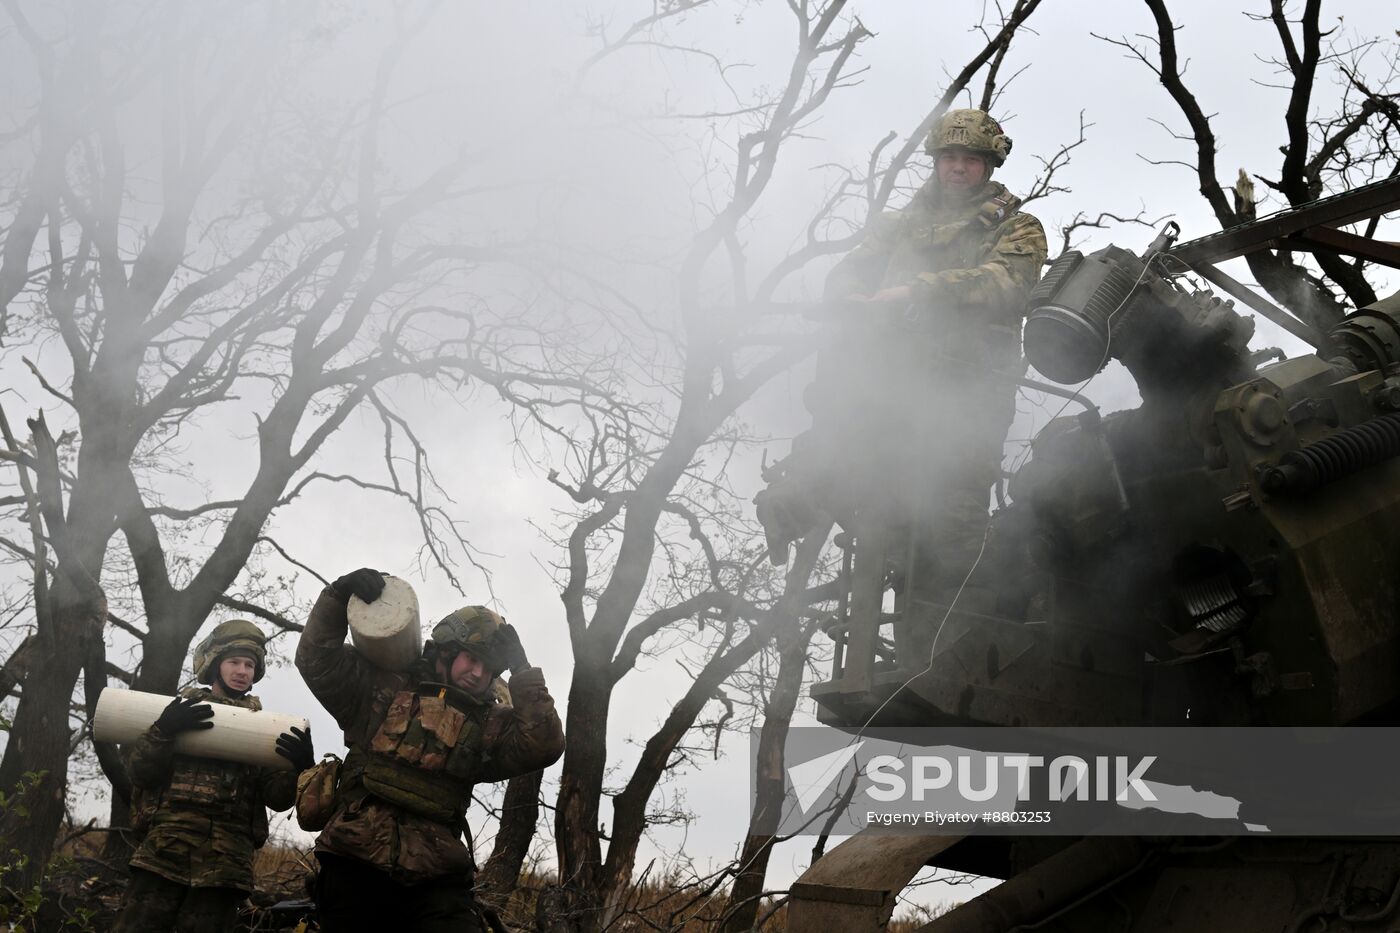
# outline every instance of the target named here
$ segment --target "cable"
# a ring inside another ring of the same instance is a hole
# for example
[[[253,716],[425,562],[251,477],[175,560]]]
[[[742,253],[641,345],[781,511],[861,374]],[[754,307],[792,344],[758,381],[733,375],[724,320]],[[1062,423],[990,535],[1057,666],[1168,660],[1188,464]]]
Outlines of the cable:
[[[984,557],[992,526],[988,520],[977,556],[964,577],[936,630],[926,667],[909,677],[867,718],[855,735],[858,739],[879,714],[916,679],[931,671],[938,641],[965,588]],[[1103,354],[1094,374],[1084,381],[1061,406],[1047,424],[1053,423],[1102,370],[1108,360],[1111,350],[1112,330],[1111,323],[1114,316],[1121,312],[1145,277],[1148,269],[1160,250],[1152,250],[1144,260],[1142,268],[1133,284],[1120,302],[1107,316],[1108,326]],[[1026,445],[1018,462],[1013,465],[1013,473],[1020,468],[1021,463],[1029,454],[1035,437]],[[910,611],[907,599],[905,612]]]
[[[1143,262],[1143,267],[1123,298],[1119,303],[1106,317],[1106,336],[1104,350],[1095,372],[1076,387],[1046,425],[1059,418],[1071,403],[1078,400],[1081,393],[1102,371],[1110,357],[1112,344],[1112,320],[1127,304],[1144,278],[1153,261],[1162,255],[1167,255],[1159,249],[1150,250]],[[1029,455],[1032,445],[1040,432],[1036,432],[1031,441],[1025,447],[1020,457],[1013,465],[1011,473],[1016,473]]]
[[[871,713],[852,736],[846,748],[863,738],[875,718],[915,680],[932,670],[937,643],[965,588],[982,561],[990,535],[991,525],[988,519],[977,556],[968,570],[948,606],[935,632],[926,666],[906,679]],[[1112,320],[1126,305],[1142,282],[1152,262],[1163,252],[1159,249],[1151,249],[1144,259],[1139,274],[1120,302],[1106,317],[1108,327],[1103,354],[1094,373],[1080,384],[1065,400],[1045,427],[1060,417],[1071,403],[1077,401],[1080,394],[1105,367],[1111,352]],[[1044,429],[1035,432],[1010,472],[1015,473],[1029,455],[1034,441]],[[910,612],[910,600],[906,599],[905,612]],[[912,575],[912,566],[905,570]]]

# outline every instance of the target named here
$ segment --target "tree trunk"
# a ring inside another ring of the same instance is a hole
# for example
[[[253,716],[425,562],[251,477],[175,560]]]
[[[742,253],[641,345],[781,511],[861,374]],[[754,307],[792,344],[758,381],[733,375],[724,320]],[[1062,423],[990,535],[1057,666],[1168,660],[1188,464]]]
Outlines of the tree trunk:
[[[777,824],[785,798],[784,749],[791,721],[800,693],[812,628],[794,626],[791,631],[785,631],[779,640],[780,661],[778,673],[766,707],[758,741],[755,781],[755,801],[749,829],[739,858],[737,871],[720,929],[724,933],[742,933],[751,929],[757,916],[772,848],[777,838],[760,830]]]
[[[114,789],[109,810],[109,830],[103,844],[101,859],[107,865],[118,871],[125,871],[136,846],[131,831],[130,798],[118,794]]]
[[[0,698],[8,698],[18,686],[24,682],[35,655],[37,643],[35,636],[31,634],[24,639],[11,655],[0,667]]]
[[[172,613],[163,607],[146,604],[148,634],[143,645],[141,665],[131,687],[136,690],[173,696],[179,686],[186,656],[190,653],[189,638],[167,619]],[[212,606],[198,616],[198,624],[202,624]],[[203,607],[191,606],[187,611],[197,614]]]
[[[540,928],[555,931],[582,931],[590,928],[600,909],[601,854],[599,812],[606,761],[607,727],[612,685],[609,665],[580,654],[576,662],[567,708],[566,730],[567,740],[556,810],[555,828],[560,890],[551,896],[548,920]]]
[[[517,886],[520,873],[534,837],[539,813],[539,794],[544,772],[538,771],[513,778],[509,781],[503,802],[497,837],[491,855],[477,876],[477,887],[487,898],[494,896],[503,903]]]
[[[33,884],[45,870],[65,813],[70,736],[69,717],[73,693],[82,670],[95,663],[105,672],[104,627],[107,615],[107,601],[98,583],[113,517],[110,475],[102,466],[101,457],[116,448],[111,430],[93,430],[93,440],[79,452],[77,476],[65,515],[55,442],[42,416],[29,420],[35,451],[35,483],[39,508],[58,567],[50,586],[36,583],[36,655],[30,666],[0,767],[0,789],[10,801],[0,814],[0,856],[7,860],[15,850],[28,858],[15,883],[19,889]]]
[[[73,690],[83,665],[86,648],[94,639],[101,640],[107,607],[79,594],[60,574],[51,591],[51,616],[38,626],[39,649],[30,666],[0,768],[0,787],[9,799],[0,814],[0,860],[11,864],[19,854],[28,859],[9,884],[20,891],[36,883],[48,862],[65,812],[70,736],[68,717]]]
[[[609,926],[617,920],[630,883],[638,846],[648,826],[647,813],[648,804],[677,746],[693,726],[700,713],[719,688],[720,684],[757,653],[766,637],[751,634],[744,642],[718,654],[701,671],[684,696],[674,707],[661,727],[648,741],[633,774],[624,789],[614,800],[612,830],[598,894],[605,906],[600,926]]]
[[[798,615],[805,606],[804,594],[831,527],[827,526],[802,540],[787,575],[784,592],[768,616],[742,641],[725,650],[717,651],[673,708],[663,725],[648,741],[630,780],[613,802],[614,816],[608,850],[597,892],[604,905],[601,927],[615,922],[630,883],[639,843],[647,827],[647,806],[675,750],[720,686],[755,655],[776,632],[783,644],[799,641],[798,654],[808,641]],[[801,659],[798,660],[798,682],[800,686]]]
[[[1275,254],[1259,250],[1246,256],[1246,262],[1257,281],[1274,300],[1316,329],[1319,334],[1327,334],[1347,313],[1346,305],[1339,301],[1311,279],[1305,267],[1298,264],[1286,253]]]

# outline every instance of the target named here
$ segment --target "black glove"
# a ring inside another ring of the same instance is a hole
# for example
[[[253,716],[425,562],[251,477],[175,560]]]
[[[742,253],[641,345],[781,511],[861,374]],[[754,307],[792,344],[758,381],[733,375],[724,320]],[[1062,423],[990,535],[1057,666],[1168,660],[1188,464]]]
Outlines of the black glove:
[[[279,735],[276,741],[276,753],[290,762],[297,773],[313,768],[315,762],[315,753],[309,729],[304,730],[293,726],[289,731]]]
[[[154,724],[161,732],[170,737],[188,731],[210,729],[214,724],[211,720],[214,714],[212,707],[198,698],[176,698],[163,711]]]
[[[385,587],[384,575],[379,571],[368,568],[360,568],[335,580],[330,586],[341,600],[348,600],[351,595],[357,596],[366,603],[371,603],[378,599]]]
[[[496,633],[497,650],[511,672],[516,673],[530,666],[524,649],[517,631],[510,624],[503,624]]]

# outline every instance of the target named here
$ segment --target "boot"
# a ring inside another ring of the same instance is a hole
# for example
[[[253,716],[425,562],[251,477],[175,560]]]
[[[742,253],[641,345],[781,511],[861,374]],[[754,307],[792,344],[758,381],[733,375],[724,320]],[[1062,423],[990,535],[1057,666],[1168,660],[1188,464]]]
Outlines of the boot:
[[[786,563],[790,544],[802,538],[817,522],[819,517],[804,492],[789,478],[784,478],[758,493],[754,499],[757,519],[764,529],[769,558],[772,564],[780,566]]]

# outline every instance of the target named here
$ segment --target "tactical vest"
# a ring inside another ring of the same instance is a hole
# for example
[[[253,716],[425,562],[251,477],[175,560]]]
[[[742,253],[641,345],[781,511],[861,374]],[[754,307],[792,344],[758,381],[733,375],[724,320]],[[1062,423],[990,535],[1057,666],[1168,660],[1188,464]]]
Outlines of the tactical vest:
[[[415,690],[399,690],[387,701],[373,704],[380,721],[365,731],[371,736],[368,746],[354,745],[347,754],[337,795],[337,806],[349,806],[366,797],[374,797],[406,811],[462,831],[476,775],[488,760],[509,716],[509,706],[475,700],[454,687],[424,682]]]
[[[935,221],[935,215],[941,213],[925,204],[916,204],[902,214],[901,243],[897,246],[883,275],[882,286],[902,284],[916,273],[974,268],[986,261],[990,250],[997,240],[999,227],[1018,214],[1021,200],[997,184],[976,207],[954,212],[952,217],[943,212],[943,219]]]
[[[914,229],[911,238],[917,249],[939,262],[922,264],[924,272],[975,268],[987,261],[1004,225],[1018,214],[1022,200],[998,185],[994,185],[971,214],[952,221]],[[985,313],[972,314],[951,308],[932,329],[933,340],[955,358],[964,359],[974,364],[973,370],[959,374],[957,378],[976,377],[984,366],[1009,367],[1019,358],[1019,327],[989,319]]]
[[[186,810],[237,825],[247,825],[255,846],[260,846],[267,840],[269,829],[265,808],[262,804],[258,786],[262,770],[254,766],[207,758],[173,755],[170,783],[158,790],[135,789],[132,802],[134,830],[143,835],[159,809]],[[260,700],[250,696],[237,699],[221,699],[204,689],[182,691],[181,696],[194,696],[206,702],[222,703],[256,711],[261,709]]]

